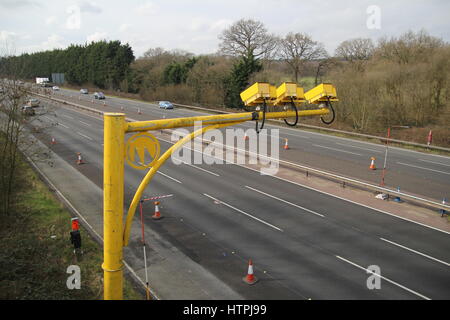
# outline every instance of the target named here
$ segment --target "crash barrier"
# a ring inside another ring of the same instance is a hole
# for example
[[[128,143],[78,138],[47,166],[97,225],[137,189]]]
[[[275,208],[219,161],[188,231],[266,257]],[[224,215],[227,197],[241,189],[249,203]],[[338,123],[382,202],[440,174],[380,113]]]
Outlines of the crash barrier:
[[[310,173],[320,177],[336,180],[341,182],[343,186],[348,185],[353,185],[362,187],[371,191],[381,192],[394,195],[400,196],[413,202],[440,210],[450,211],[450,207],[449,205],[429,199],[412,195],[392,189],[387,188],[375,185],[365,182],[334,174],[310,167],[301,165],[286,161],[273,159],[267,156],[257,155],[258,156],[266,158],[271,161],[277,161],[281,164],[303,170],[308,177]],[[101,115],[105,113],[99,110],[58,99],[53,99],[53,100],[75,106],[75,107]],[[247,155],[253,154],[249,151],[233,148],[239,152],[243,152]],[[204,142],[210,144],[219,144],[216,142],[203,139]],[[132,122],[137,121],[136,119],[126,118],[127,121]],[[44,98],[51,99],[44,95],[36,94]],[[232,147],[225,145],[221,145],[228,149]],[[172,130],[165,129],[166,132],[172,132]],[[328,128],[316,127],[320,129],[326,129]],[[371,136],[376,138],[380,138],[382,137]],[[389,139],[389,141],[394,141],[394,139]]]

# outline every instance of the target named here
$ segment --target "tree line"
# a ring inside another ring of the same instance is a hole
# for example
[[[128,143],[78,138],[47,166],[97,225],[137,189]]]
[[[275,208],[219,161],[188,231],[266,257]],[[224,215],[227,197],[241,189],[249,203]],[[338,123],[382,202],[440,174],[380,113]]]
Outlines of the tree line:
[[[21,66],[19,74],[23,78],[30,78],[53,72],[65,72],[67,81],[76,85],[88,83],[101,88],[107,88],[136,94],[148,101],[169,100],[180,103],[238,108],[243,107],[239,94],[255,81],[264,81],[277,85],[286,81],[297,82],[307,90],[321,82],[331,82],[336,85],[340,102],[337,109],[338,117],[334,125],[342,129],[381,134],[389,126],[439,126],[446,128],[445,122],[449,122],[450,69],[448,64],[450,60],[449,44],[423,31],[405,33],[398,37],[382,38],[375,42],[370,39],[357,38],[343,41],[332,55],[326,51],[323,44],[314,40],[309,34],[289,32],[282,37],[270,33],[262,22],[249,19],[240,19],[218,35],[220,42],[216,54],[196,55],[183,50],[168,50],[158,47],[149,49],[141,57],[134,59],[132,48],[117,41],[92,43],[84,46],[71,45],[68,49],[4,58],[0,62],[3,66]],[[450,133],[442,129],[442,137],[450,137]],[[450,144],[449,138],[443,138],[445,144]]]
[[[58,49],[28,54],[28,52],[19,56],[8,56],[0,58],[0,73],[5,76],[9,76],[13,75],[23,79],[32,79],[36,77],[51,77],[51,73],[64,73],[66,81],[71,84],[80,85],[87,83],[103,88],[113,89],[118,87],[131,76],[130,65],[135,59],[132,49],[128,44],[123,44],[119,41],[100,41],[82,45],[71,45],[65,49]]]

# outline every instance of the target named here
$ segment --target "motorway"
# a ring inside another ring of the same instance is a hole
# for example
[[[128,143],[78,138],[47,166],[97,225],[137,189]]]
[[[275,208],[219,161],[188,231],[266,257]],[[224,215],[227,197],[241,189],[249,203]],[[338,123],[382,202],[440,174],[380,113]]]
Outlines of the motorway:
[[[234,164],[212,165],[176,165],[169,160],[154,178],[144,196],[174,194],[173,198],[163,201],[161,207],[165,218],[155,222],[147,216],[145,222],[147,227],[155,230],[185,254],[247,299],[450,299],[450,249],[449,234],[407,221],[270,176],[262,176],[259,172]],[[57,143],[50,148],[101,188],[103,185],[103,123],[100,117],[58,105],[54,112],[40,117],[51,131],[37,136],[49,146],[50,137],[56,137]],[[127,206],[145,173],[126,166],[125,202]],[[139,116],[136,111],[125,110],[127,116],[137,119],[159,118],[162,114],[179,116],[193,112],[184,110],[164,111],[148,107]],[[371,265],[378,265],[381,270],[381,290],[369,290],[366,285],[368,275],[364,269]],[[392,150],[392,159],[403,161],[401,156],[416,157],[415,164],[421,159],[448,164],[448,158]],[[315,134],[281,129],[283,133],[308,137],[304,139],[290,139],[294,151],[314,142]],[[259,282],[252,287],[241,281],[246,272],[248,258],[252,259]],[[436,185],[448,186],[448,179],[431,172]],[[79,166],[75,165],[75,153],[81,151],[86,164]],[[346,157],[337,152],[327,169],[332,169],[333,161],[345,161]],[[325,147],[342,140],[324,137],[322,142]],[[161,138],[161,150],[166,150],[171,144],[166,136]],[[354,151],[365,156],[355,157],[355,163],[364,163],[367,151]],[[424,185],[423,176],[419,173],[411,177]],[[315,156],[331,152],[319,147]],[[139,242],[138,237],[132,237],[131,247]],[[153,207],[146,203],[146,210],[152,213]],[[351,142],[355,145],[367,146],[359,142]],[[349,151],[345,146],[334,148]],[[412,171],[406,165],[404,171]],[[126,101],[130,105],[136,102]]]
[[[290,150],[286,151],[280,149],[280,159],[294,163],[311,167],[376,184],[380,183],[386,148],[382,145],[344,138],[302,130],[288,128],[266,124],[265,128],[271,129],[279,129],[280,145],[284,145],[284,139],[288,138]],[[388,152],[387,169],[385,180],[385,186],[395,189],[400,187],[400,191],[430,198],[440,202],[443,198],[450,199],[450,157],[423,153],[394,147],[390,147]],[[105,101],[108,105],[101,109],[107,111],[122,111],[134,119],[143,120],[205,115],[205,113],[187,109],[177,108],[173,110],[161,110],[155,104],[126,99],[108,97]],[[58,97],[81,104],[92,106],[92,95],[81,95],[76,91],[62,89],[56,93]],[[254,128],[254,123],[245,123],[234,127],[246,129]],[[375,157],[376,170],[369,170],[370,157]],[[94,105],[102,105],[103,101],[96,100]],[[143,114],[138,114],[138,109]],[[392,132],[395,138],[395,131]]]

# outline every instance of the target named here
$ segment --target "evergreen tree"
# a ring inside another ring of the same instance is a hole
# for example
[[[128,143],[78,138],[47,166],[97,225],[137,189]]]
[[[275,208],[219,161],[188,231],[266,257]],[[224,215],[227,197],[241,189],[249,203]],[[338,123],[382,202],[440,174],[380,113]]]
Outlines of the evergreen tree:
[[[248,56],[244,56],[236,63],[234,65],[229,77],[225,81],[225,93],[224,102],[227,107],[236,108],[242,108],[243,104],[239,94],[248,87],[250,77],[253,73],[258,72],[262,69],[262,64],[252,55]]]

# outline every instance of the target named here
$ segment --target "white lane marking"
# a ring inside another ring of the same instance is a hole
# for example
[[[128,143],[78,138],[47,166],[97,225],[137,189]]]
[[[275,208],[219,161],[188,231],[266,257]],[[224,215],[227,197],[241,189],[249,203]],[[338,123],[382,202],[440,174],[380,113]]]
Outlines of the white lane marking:
[[[205,193],[203,195],[215,201],[220,202],[220,204],[222,204],[232,209],[249,217],[270,227],[275,229],[281,232],[283,232],[283,230],[265,221],[247,213],[222,201],[215,198]]]
[[[379,153],[384,153],[384,151],[377,150],[361,147],[351,145],[347,144],[335,143],[338,145],[349,147],[355,148],[367,151]]]
[[[166,177],[167,178],[168,178],[180,184],[182,184],[182,182],[168,175],[163,173],[164,172],[158,171],[156,172]]]
[[[63,114],[61,114],[59,115],[67,118],[74,119],[73,117]]]
[[[271,178],[277,179],[288,183],[293,184],[299,187],[308,189],[340,200],[354,204],[358,206],[364,207],[377,212],[378,213],[382,213],[390,216],[396,218],[416,224],[421,226],[427,228],[447,234],[450,234],[450,232],[434,227],[403,217],[393,214],[389,212],[360,203],[354,201],[311,187],[280,177],[273,175],[272,174]],[[226,163],[238,166],[243,168],[249,170],[256,172],[260,175],[260,170],[252,168],[239,164],[232,162],[226,162]],[[175,143],[169,140],[161,138],[159,139],[173,145]],[[200,152],[184,145],[183,148],[187,148],[195,152]],[[208,156],[220,160],[219,158],[210,155]],[[129,119],[133,121],[139,121],[134,119]]]
[[[437,162],[427,160],[419,159],[417,160],[427,162],[440,165],[445,166],[446,166],[450,167],[450,166],[449,164],[445,164]]]
[[[400,284],[381,275],[379,275],[370,270],[367,269],[357,264],[346,259],[336,255],[337,258],[354,266],[367,272],[380,277],[380,278],[385,280],[405,290],[426,300],[432,300],[429,298],[419,293]]]
[[[422,167],[414,165],[408,164],[401,162],[396,162],[399,164],[412,167],[421,169],[426,170],[437,172],[445,174],[450,175],[450,173],[448,172],[446,172],[438,170]]]
[[[85,125],[90,126],[91,126],[91,124],[84,122],[80,120],[79,121],[79,122]]]
[[[322,148],[324,148],[336,151],[341,152],[357,155],[362,156],[361,154],[356,153],[342,150],[338,149],[325,146],[314,144],[311,145]]]
[[[83,137],[92,141],[93,141],[93,139],[79,132],[76,133]]]
[[[69,129],[69,127],[59,122],[58,121],[58,125],[60,125],[64,127],[65,128]]]
[[[445,265],[448,266],[450,266],[450,264],[446,262],[433,257],[425,254],[413,249],[407,247],[394,242],[383,238],[380,238],[381,240],[389,243],[407,250],[413,252],[417,254]]]
[[[266,193],[262,191],[256,189],[249,186],[246,186],[244,187],[254,191],[262,194],[277,200],[298,208],[313,214],[322,217],[324,217],[324,215],[323,215],[311,210],[298,205],[282,199],[272,195]]]
[[[190,164],[186,162],[182,161],[182,163],[189,166],[205,172],[212,175],[219,177],[220,175],[216,173],[210,171],[194,165]]]

